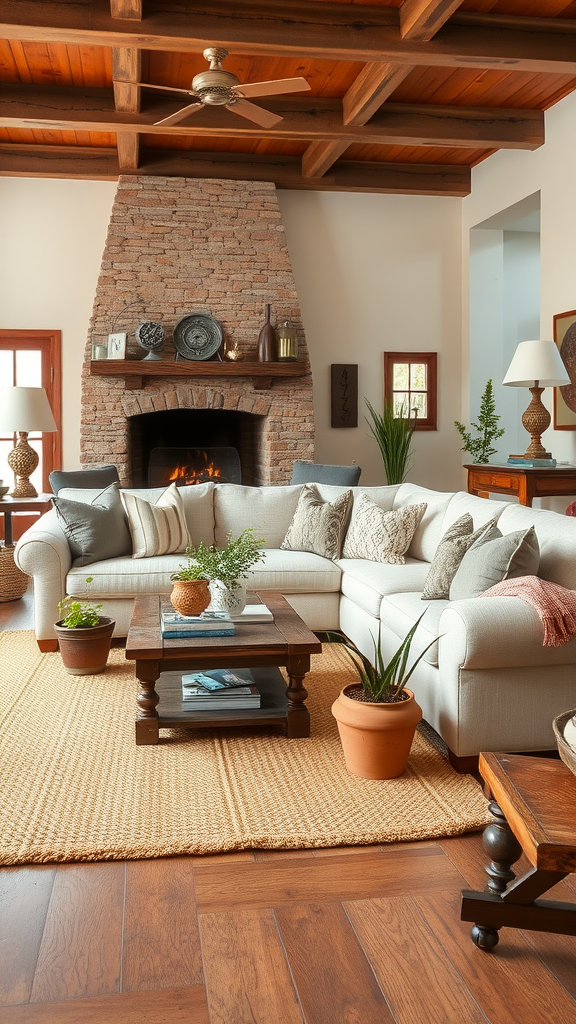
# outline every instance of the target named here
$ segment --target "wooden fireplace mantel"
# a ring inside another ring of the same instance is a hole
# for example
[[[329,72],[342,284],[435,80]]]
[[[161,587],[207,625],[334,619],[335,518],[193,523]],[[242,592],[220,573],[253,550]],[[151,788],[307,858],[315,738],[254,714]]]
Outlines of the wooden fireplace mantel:
[[[252,377],[255,390],[267,390],[271,388],[275,379],[303,377],[311,373],[308,362],[296,361],[292,362],[204,361],[106,360],[92,360],[89,365],[90,375],[108,377],[125,377],[126,389],[137,390],[142,389],[144,377],[210,377],[215,378]]]

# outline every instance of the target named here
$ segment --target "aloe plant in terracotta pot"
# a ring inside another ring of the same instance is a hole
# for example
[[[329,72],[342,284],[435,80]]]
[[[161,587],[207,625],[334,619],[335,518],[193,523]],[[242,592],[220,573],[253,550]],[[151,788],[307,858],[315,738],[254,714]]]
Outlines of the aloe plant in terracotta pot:
[[[386,666],[378,645],[374,641],[374,658],[372,663],[352,641],[340,634],[328,633],[328,639],[343,645],[359,676],[359,680],[345,686],[331,708],[337,721],[347,769],[353,774],[368,779],[386,779],[398,777],[405,770],[416,727],[423,714],[411,691],[406,688],[406,684],[417,665],[437,639],[432,640],[408,669],[408,660],[412,641],[422,616],[420,616]]]
[[[115,625],[115,620],[99,615],[102,606],[67,596],[57,605],[62,618],[56,622],[54,627],[58,638],[59,648],[64,666],[69,674],[78,675],[89,675],[102,673],[105,669],[110,648],[112,635]],[[90,584],[93,578],[88,576],[85,583]]]

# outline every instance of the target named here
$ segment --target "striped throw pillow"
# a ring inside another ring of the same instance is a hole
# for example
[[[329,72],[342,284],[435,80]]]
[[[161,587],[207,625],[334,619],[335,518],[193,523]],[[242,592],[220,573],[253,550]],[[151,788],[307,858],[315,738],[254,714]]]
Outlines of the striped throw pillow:
[[[172,553],[183,552],[190,543],[190,538],[185,518],[183,500],[174,482],[163,492],[157,500],[153,503],[129,491],[121,490],[122,501],[127,518],[133,545],[133,558],[140,558]]]

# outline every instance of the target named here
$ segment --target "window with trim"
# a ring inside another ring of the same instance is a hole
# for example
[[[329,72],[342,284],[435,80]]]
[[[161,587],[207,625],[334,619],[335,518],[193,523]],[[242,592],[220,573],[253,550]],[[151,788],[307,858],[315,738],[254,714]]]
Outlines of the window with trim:
[[[47,433],[29,432],[28,443],[39,453],[39,464],[31,479],[38,493],[46,493],[50,490],[48,478],[51,470],[61,468],[61,331],[0,330],[0,381],[2,386],[41,387],[45,389],[59,431]],[[13,475],[7,463],[7,457],[17,440],[17,434],[0,434],[0,477],[11,486],[13,481]]]
[[[392,403],[395,416],[416,415],[415,430],[437,430],[437,356],[436,352],[417,353],[395,352],[384,352],[384,399]]]

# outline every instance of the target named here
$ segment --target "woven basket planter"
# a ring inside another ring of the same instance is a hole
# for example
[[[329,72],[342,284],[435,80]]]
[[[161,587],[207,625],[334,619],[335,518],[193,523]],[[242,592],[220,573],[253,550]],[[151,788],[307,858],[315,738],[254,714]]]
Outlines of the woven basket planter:
[[[6,602],[16,600],[22,597],[26,591],[30,582],[30,577],[20,570],[16,565],[14,559],[14,546],[8,546],[7,548],[3,542],[0,547],[0,602]]]
[[[170,600],[172,605],[182,616],[198,616],[208,607],[211,597],[207,580],[203,579],[196,580],[174,580]]]

